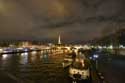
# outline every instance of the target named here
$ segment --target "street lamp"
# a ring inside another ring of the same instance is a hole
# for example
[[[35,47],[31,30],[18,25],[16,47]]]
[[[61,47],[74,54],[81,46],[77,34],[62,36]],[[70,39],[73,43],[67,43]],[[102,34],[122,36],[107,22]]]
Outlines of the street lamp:
[[[99,56],[100,55],[95,54],[92,56],[96,59],[95,60],[96,69],[98,69],[98,60],[97,60]]]

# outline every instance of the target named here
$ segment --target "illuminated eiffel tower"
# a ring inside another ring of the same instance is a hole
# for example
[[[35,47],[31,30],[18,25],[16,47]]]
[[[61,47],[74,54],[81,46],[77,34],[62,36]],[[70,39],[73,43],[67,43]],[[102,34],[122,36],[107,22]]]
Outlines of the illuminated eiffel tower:
[[[59,34],[58,41],[58,45],[61,45],[61,39]]]

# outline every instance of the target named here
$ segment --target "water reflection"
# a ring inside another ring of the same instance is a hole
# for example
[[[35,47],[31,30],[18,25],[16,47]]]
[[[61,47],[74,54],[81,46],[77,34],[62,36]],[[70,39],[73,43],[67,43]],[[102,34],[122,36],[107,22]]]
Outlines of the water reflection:
[[[28,52],[24,52],[26,53],[21,53],[21,56],[27,56],[28,54]]]
[[[37,51],[32,51],[31,53],[32,55],[36,55],[37,53]]]
[[[37,60],[37,55],[30,55],[29,62],[31,63],[35,63]]]
[[[1,68],[0,69],[4,70],[5,69],[11,64],[11,59],[12,55],[10,54],[3,54],[2,56],[1,54],[0,62],[0,66]]]
[[[8,56],[7,54],[3,54],[2,56],[2,60],[6,60]]]
[[[26,51],[25,53],[21,53],[20,59],[19,62],[21,64],[27,64],[28,62],[28,53]]]
[[[30,80],[34,82],[32,83],[47,83],[51,82],[56,83],[58,82],[63,83],[68,83],[63,81],[66,81],[64,80],[66,76],[67,76],[65,71],[64,71],[62,67],[61,62],[63,58],[58,58],[62,56],[58,56],[57,58],[57,55],[55,56],[45,51],[46,52],[41,53],[41,51],[36,53],[35,52],[31,53],[33,52],[27,53],[28,52],[16,54],[10,54],[12,55],[8,54],[2,55],[0,59],[0,69],[2,69],[2,71],[6,71],[10,73],[16,77],[16,76],[23,80]],[[47,64],[49,63],[54,63],[52,64]]]
[[[34,51],[30,53],[27,52],[18,54],[3,54],[1,57],[0,62],[3,62],[1,64],[5,65],[3,64],[7,65],[5,64],[10,64],[9,60],[10,61],[16,61],[16,63],[21,64],[25,64],[23,65],[28,64],[32,63],[31,64],[35,63],[39,64],[40,63],[48,63],[52,62],[52,58],[48,52],[44,52],[44,53]]]
[[[43,59],[43,63],[49,63],[50,62],[49,59],[49,54],[48,53],[44,53],[43,56],[42,61]]]
[[[26,53],[22,53],[19,55],[22,55],[18,57],[20,57],[20,59],[19,63],[22,64],[34,64],[34,63],[38,64],[42,62],[43,63],[49,63],[50,62],[50,58],[49,53],[45,52],[41,54],[41,51],[40,53],[35,51],[34,51],[30,53],[24,52]]]

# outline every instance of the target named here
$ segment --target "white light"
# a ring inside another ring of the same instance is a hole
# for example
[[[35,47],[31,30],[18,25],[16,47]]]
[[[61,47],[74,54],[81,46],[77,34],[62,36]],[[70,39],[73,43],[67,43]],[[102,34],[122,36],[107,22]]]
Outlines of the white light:
[[[75,74],[76,72],[76,70],[71,68],[69,71],[70,74]]]
[[[23,48],[16,48],[19,50],[23,50]]]
[[[102,46],[98,46],[99,49],[102,49]]]
[[[93,55],[94,58],[97,58],[100,57],[96,54]]]
[[[124,48],[124,46],[122,45],[118,46],[121,48]]]
[[[112,49],[113,49],[113,46],[111,45],[107,48]]]
[[[26,52],[24,53],[22,53],[21,56],[20,63],[22,64],[26,64],[28,61],[28,53]]]
[[[7,58],[9,56],[7,54],[3,54],[2,57],[3,60]]]
[[[89,59],[92,59],[92,57],[89,57]]]
[[[0,50],[0,53],[4,52],[3,51],[2,47]]]
[[[34,55],[38,53],[36,51],[32,51],[33,56]]]
[[[43,58],[48,58],[48,55],[44,54],[46,55],[43,55]]]
[[[103,46],[104,49],[108,47],[104,46]]]
[[[21,54],[23,56],[27,56],[29,54],[26,52]]]
[[[94,46],[91,46],[91,48],[94,48]]]

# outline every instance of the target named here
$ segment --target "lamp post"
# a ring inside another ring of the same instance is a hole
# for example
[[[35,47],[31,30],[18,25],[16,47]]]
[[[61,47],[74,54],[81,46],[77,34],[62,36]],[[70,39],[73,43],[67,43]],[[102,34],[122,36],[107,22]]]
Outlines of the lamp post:
[[[95,60],[96,69],[98,69],[98,60],[97,60],[99,56],[96,54],[95,54],[92,56],[96,59]]]

